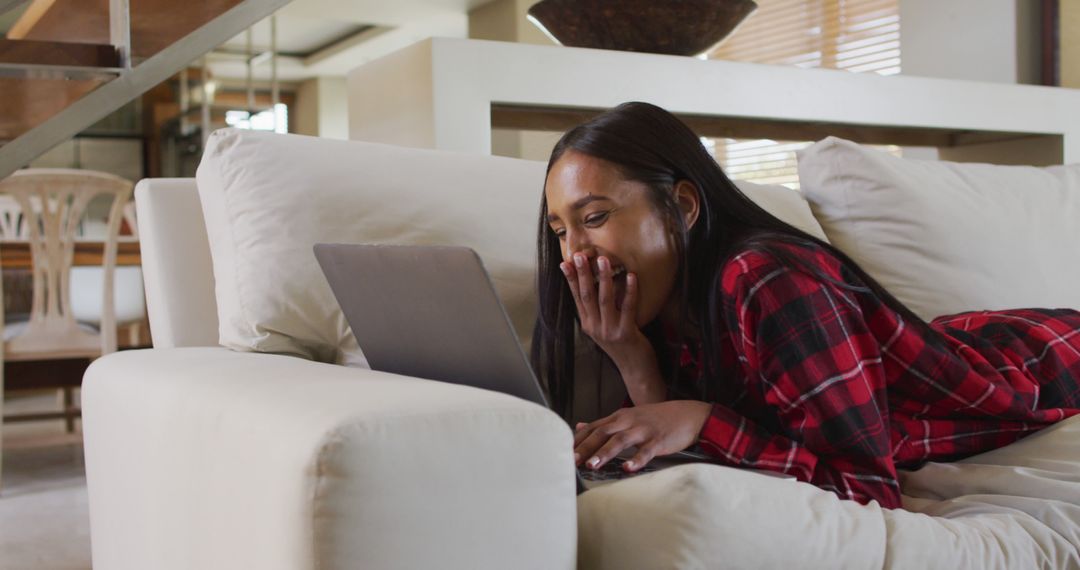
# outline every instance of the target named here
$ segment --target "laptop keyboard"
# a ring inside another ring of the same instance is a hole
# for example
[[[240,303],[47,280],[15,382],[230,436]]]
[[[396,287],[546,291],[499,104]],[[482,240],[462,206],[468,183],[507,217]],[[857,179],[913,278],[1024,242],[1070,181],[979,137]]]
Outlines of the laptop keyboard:
[[[624,470],[622,466],[626,459],[616,457],[598,469],[592,469],[587,467],[583,467],[578,470],[585,481],[595,482],[596,481],[608,481],[622,479],[658,470],[658,468],[651,465],[647,465],[641,469],[635,472],[628,472]]]

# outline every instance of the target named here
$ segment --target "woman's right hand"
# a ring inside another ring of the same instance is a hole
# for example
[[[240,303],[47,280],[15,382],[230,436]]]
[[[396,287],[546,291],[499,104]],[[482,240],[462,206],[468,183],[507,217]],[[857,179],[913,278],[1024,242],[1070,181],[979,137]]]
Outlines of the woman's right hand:
[[[594,277],[590,262],[586,255],[579,252],[572,255],[572,262],[564,261],[559,265],[566,277],[579,316],[581,331],[591,338],[614,362],[619,369],[632,401],[637,405],[664,401],[666,392],[652,345],[638,327],[636,321],[638,293],[637,274],[627,273],[624,298],[619,309],[615,305],[615,290],[610,260],[603,256],[597,256],[598,276]]]

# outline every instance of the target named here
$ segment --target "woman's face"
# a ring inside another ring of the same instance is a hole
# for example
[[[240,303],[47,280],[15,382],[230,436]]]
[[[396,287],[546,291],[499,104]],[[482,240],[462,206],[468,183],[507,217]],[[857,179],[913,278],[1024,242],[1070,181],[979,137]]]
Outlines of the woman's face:
[[[673,240],[667,225],[650,201],[648,187],[643,183],[624,179],[614,164],[574,151],[567,151],[558,159],[549,172],[545,189],[549,227],[558,236],[563,260],[572,263],[574,254],[585,255],[594,276],[598,275],[597,259],[600,255],[609,259],[614,274],[615,305],[620,311],[625,293],[626,273],[636,273],[639,294],[635,319],[640,328],[650,322],[664,310],[673,291],[678,263]]]

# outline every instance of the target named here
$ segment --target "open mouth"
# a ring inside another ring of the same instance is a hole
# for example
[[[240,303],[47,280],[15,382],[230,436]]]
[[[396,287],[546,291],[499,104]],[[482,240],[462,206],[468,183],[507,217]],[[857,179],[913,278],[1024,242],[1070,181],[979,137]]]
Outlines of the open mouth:
[[[627,269],[623,266],[613,267],[612,277],[613,281],[625,283],[627,273]],[[592,270],[594,276],[596,276],[594,280],[595,281],[594,286],[598,288],[600,283],[600,272],[598,268],[594,267]]]
[[[626,289],[626,279],[628,271],[624,266],[618,266],[613,268],[612,278],[614,290],[614,304],[616,309],[621,310],[622,304],[625,297]],[[600,284],[598,278],[594,284],[598,291]],[[598,275],[598,271],[593,274]]]

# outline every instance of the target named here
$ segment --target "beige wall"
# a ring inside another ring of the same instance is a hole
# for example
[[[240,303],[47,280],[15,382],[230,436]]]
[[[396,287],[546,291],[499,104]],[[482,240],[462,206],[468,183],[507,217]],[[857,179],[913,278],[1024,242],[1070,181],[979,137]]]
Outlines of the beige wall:
[[[318,78],[303,81],[297,90],[295,102],[290,112],[290,132],[303,135],[318,136],[319,125],[318,120]]]
[[[343,140],[348,140],[348,129],[347,90],[345,77],[319,77],[319,106],[318,110],[319,132],[319,137]]]
[[[468,31],[468,38],[498,41],[517,41],[517,31],[514,21],[516,14],[516,6],[514,0],[496,0],[473,10],[469,12]]]
[[[554,42],[526,18],[527,10],[537,0],[495,0],[469,12],[469,38],[545,45],[550,45]]]
[[[1042,12],[1040,2],[1031,0],[1016,0],[1016,23],[1017,83],[1038,85],[1042,83],[1042,30]]]
[[[1061,85],[1065,87],[1080,88],[1080,0],[1060,0],[1059,16],[1060,20],[1060,67]]]
[[[143,145],[139,139],[86,137],[70,139],[58,145],[31,162],[30,166],[36,168],[74,168],[100,171],[110,173],[135,182],[144,177],[142,159]]]
[[[299,134],[344,140],[348,139],[347,100],[346,81],[344,77],[318,77],[303,82],[299,87],[290,117],[291,124],[290,131]]]

